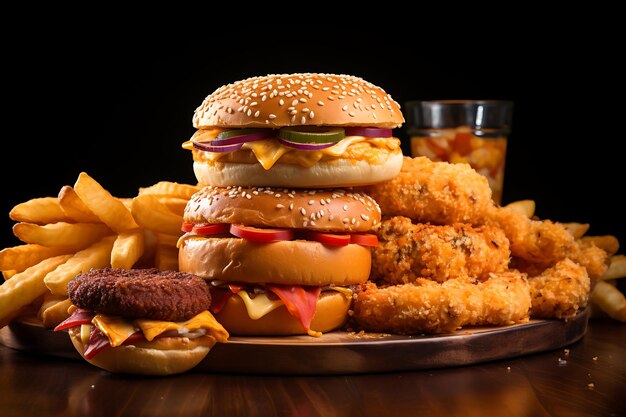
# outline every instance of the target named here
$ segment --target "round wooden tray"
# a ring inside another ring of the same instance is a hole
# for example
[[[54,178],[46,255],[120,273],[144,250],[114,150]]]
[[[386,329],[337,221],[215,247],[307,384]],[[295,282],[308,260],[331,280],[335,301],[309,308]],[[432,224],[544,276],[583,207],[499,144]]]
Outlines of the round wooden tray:
[[[204,372],[221,372],[226,373],[302,375],[348,374],[417,370],[458,366],[516,357],[529,354],[561,348],[582,338],[586,331],[589,313],[587,309],[570,320],[533,320],[524,324],[496,327],[473,327],[445,335],[402,336],[371,333],[353,333],[338,331],[325,334],[319,338],[304,336],[274,337],[231,337],[227,343],[216,345],[207,356],[194,370]],[[71,359],[81,359],[64,332],[54,332],[34,323],[13,321],[8,327],[0,329],[0,343],[12,348],[33,353]]]

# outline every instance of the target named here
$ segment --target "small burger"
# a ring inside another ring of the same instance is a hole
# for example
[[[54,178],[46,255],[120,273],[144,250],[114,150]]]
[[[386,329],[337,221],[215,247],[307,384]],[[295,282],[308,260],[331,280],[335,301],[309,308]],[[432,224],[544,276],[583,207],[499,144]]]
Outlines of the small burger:
[[[209,288],[203,279],[182,273],[152,269],[140,269],[128,270],[107,268],[93,270],[79,275],[68,284],[68,294],[71,302],[70,317],[56,327],[55,331],[67,329],[73,345],[83,358],[92,364],[108,371],[152,375],[166,375],[184,372],[196,366],[207,354],[216,342],[226,342],[228,334],[208,310],[211,300]]]
[[[374,234],[369,233],[380,221],[380,211],[376,202],[365,194],[338,189],[315,190],[265,187],[223,187],[207,186],[193,196],[185,208],[183,229],[186,233],[179,239],[179,270],[205,278],[210,282],[212,298],[211,311],[229,333],[236,335],[280,335],[307,334],[315,336],[341,327],[346,321],[352,297],[351,286],[365,282],[369,276],[371,265],[371,248],[379,242]]]
[[[207,97],[194,113],[193,124],[197,131],[182,147],[193,152],[195,175],[201,184],[223,186],[245,186],[256,185],[286,187],[317,188],[346,187],[372,184],[391,179],[399,172],[402,164],[400,141],[392,136],[392,129],[401,125],[404,121],[399,105],[382,89],[358,77],[342,75],[304,73],[275,75],[250,78],[221,87]]]

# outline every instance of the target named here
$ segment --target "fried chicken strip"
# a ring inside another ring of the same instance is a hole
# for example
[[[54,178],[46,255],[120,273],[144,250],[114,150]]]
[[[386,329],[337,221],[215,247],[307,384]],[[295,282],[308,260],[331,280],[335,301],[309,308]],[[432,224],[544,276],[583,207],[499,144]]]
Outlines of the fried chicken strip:
[[[377,201],[384,216],[404,216],[421,223],[448,224],[460,222],[478,226],[487,224],[502,228],[510,242],[511,253],[515,256],[545,265],[551,265],[567,257],[575,248],[575,238],[560,224],[549,221],[540,221],[528,219],[524,214],[511,209],[496,206],[491,199],[491,192],[487,179],[465,164],[451,164],[443,162],[434,162],[424,157],[413,158],[405,157],[401,172],[393,180],[366,187],[366,192]]]
[[[532,303],[531,316],[535,318],[554,318],[565,319],[574,317],[578,311],[587,305],[590,292],[590,280],[586,268],[575,263],[568,258],[559,262],[553,267],[546,270],[540,275],[528,279]]]
[[[427,278],[440,282],[462,276],[476,277],[480,280],[486,280],[491,272],[504,272],[508,267],[510,253],[508,240],[500,229],[492,226],[483,226],[475,228],[465,224],[443,225],[413,224],[408,217],[397,216],[382,222],[378,230],[379,244],[372,253],[372,266],[371,279],[377,281],[382,280],[387,283],[398,284],[413,282],[420,278]]]
[[[488,280],[478,283],[467,277],[452,279],[442,283],[422,278],[408,284],[380,287],[371,282],[362,285],[355,291],[352,317],[363,330],[405,334],[428,333],[447,333],[467,325],[503,325],[528,321],[531,303],[528,283],[525,275],[517,271],[509,271],[492,275]]]

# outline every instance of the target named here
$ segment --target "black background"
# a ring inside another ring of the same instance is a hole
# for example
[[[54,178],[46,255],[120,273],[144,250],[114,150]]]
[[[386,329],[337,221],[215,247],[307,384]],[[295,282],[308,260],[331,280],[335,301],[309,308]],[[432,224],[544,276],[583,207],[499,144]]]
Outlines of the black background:
[[[15,204],[36,197],[56,195],[63,184],[72,185],[81,171],[87,172],[117,197],[133,196],[138,188],[163,180],[194,183],[191,155],[179,145],[193,134],[192,113],[205,97],[221,85],[251,76],[287,72],[322,72],[354,74],[383,87],[401,104],[414,99],[513,99],[515,107],[505,177],[504,202],[528,198],[537,201],[537,214],[543,218],[591,223],[590,234],[613,234],[626,243],[622,203],[624,171],[624,123],[611,101],[623,88],[610,34],[572,30],[565,31],[533,22],[522,28],[485,26],[478,30],[469,26],[450,32],[409,26],[409,31],[387,26],[298,29],[297,24],[284,25],[275,33],[237,28],[222,30],[206,23],[198,30],[181,30],[162,24],[140,29],[111,22],[104,26],[92,26],[88,20],[75,27],[55,26],[54,30],[38,30],[32,41],[6,42],[4,53],[4,133],[0,176],[4,195],[0,202],[0,235],[2,247],[20,243],[12,235],[8,212]],[[406,141],[405,129],[398,129],[396,135]]]

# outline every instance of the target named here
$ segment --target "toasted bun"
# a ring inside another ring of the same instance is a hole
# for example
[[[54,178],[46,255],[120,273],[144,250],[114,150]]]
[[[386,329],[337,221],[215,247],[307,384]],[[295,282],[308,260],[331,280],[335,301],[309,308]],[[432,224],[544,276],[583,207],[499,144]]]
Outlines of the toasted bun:
[[[270,244],[256,244],[244,239],[234,238],[211,238],[193,237],[183,241],[179,249],[179,270],[212,280],[235,281],[253,283],[270,283],[294,285],[311,285],[318,286],[333,285],[342,286],[363,283],[368,279],[371,266],[371,254],[369,248],[355,244],[332,247],[317,242],[300,240],[274,242]]]
[[[251,319],[241,298],[237,296],[232,296],[219,313],[215,314],[216,319],[225,327],[230,334],[241,336],[263,335],[270,336],[306,334],[298,320],[291,316],[284,305],[272,311],[266,315],[256,320]],[[316,312],[311,323],[311,330],[324,333],[340,328],[347,320],[347,315],[351,302],[350,298],[343,294],[335,291],[323,291],[320,296],[317,303]]]
[[[380,223],[381,217],[380,210],[376,202],[364,193],[347,190],[294,190],[265,187],[219,187],[207,186],[192,196],[185,209],[184,220],[188,222],[214,224],[218,223],[239,224],[250,226],[280,228],[293,228],[313,230],[324,232],[367,232]]]
[[[399,149],[394,151],[390,151],[383,164],[371,164],[367,161],[346,159],[342,158],[318,162],[310,168],[291,164],[275,164],[271,169],[266,170],[259,164],[225,162],[209,163],[196,160],[193,165],[195,176],[201,184],[213,184],[225,186],[234,185],[256,185],[261,184],[269,186],[288,187],[348,187],[375,184],[394,178],[401,170],[403,158],[402,151]]]
[[[150,375],[167,375],[181,373],[193,368],[202,361],[217,341],[211,336],[203,336],[192,339],[181,337],[170,337],[158,338],[150,342],[138,342],[131,345],[124,345],[104,350],[91,359],[84,358],[84,347],[80,335],[80,325],[68,330],[71,341],[76,349],[86,361],[98,367],[114,373],[124,373]]]
[[[404,121],[399,105],[382,89],[358,77],[347,75],[303,73],[271,75],[250,78],[220,87],[206,98],[194,113],[193,126],[199,129],[214,127],[250,127],[273,128],[288,126],[313,125],[322,126],[369,126],[385,128],[399,127]]]

